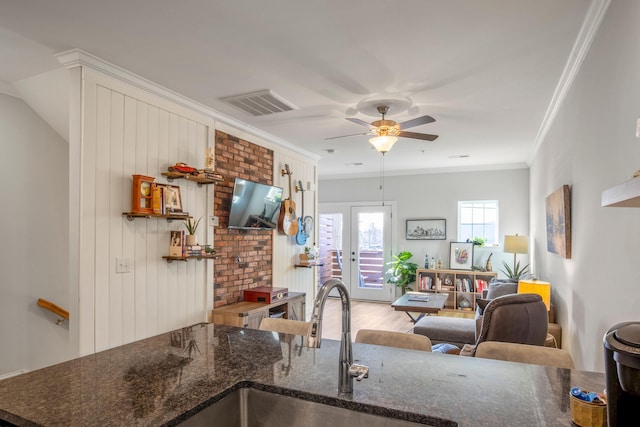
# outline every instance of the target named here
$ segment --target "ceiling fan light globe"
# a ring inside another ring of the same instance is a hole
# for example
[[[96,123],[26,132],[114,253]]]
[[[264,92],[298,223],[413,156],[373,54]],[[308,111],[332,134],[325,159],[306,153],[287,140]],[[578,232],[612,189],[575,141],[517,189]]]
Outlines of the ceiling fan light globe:
[[[369,141],[374,147],[377,151],[384,154],[389,151],[398,139],[397,137],[384,135],[382,136],[377,136],[370,139]]]

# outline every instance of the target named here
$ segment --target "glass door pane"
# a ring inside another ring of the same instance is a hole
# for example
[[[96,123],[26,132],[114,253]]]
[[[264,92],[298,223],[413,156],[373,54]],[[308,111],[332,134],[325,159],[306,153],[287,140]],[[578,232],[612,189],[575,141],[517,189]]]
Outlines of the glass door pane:
[[[320,285],[332,278],[343,279],[343,213],[319,213],[319,220],[318,228],[319,236],[319,244],[320,260],[323,265],[320,269]]]
[[[351,210],[351,219],[350,260],[351,264],[350,281],[351,296],[354,298],[381,301],[391,301],[391,287],[385,280],[385,267],[389,259],[391,240],[391,206],[353,206]]]

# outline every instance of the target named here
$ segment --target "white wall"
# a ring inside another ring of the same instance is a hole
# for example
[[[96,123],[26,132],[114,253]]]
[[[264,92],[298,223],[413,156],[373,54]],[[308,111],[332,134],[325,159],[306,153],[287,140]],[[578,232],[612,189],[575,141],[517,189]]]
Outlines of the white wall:
[[[317,162],[288,150],[278,149],[274,152],[274,185],[284,187],[284,198],[289,197],[296,205],[296,215],[302,215],[302,193],[294,190],[299,179],[305,188],[304,195],[305,203],[304,208],[305,214],[317,219],[317,193],[315,189],[317,185]],[[273,261],[273,287],[286,287],[290,291],[306,293],[306,302],[307,320],[312,311],[316,288],[314,284],[318,281],[319,270],[315,268],[296,268],[295,264],[299,264],[299,255],[305,247],[296,244],[295,236],[287,236],[274,232]],[[290,166],[293,194],[289,195],[288,176],[282,176],[281,171],[286,163]],[[306,245],[311,246],[316,240],[318,232],[315,227]]]
[[[619,0],[611,3],[588,55],[562,107],[531,166],[531,227],[535,240],[534,262],[538,276],[552,283],[553,297],[563,329],[563,346],[569,349],[579,369],[604,371],[602,341],[605,331],[617,322],[639,320],[640,294],[640,271],[637,267],[640,251],[638,240],[640,228],[640,210],[631,208],[604,208],[600,206],[602,191],[626,180],[640,167],[640,141],[634,138],[636,120],[640,113],[640,29],[637,24],[640,19],[640,2]],[[572,259],[566,260],[546,251],[544,198],[565,183],[572,187]]]
[[[44,298],[64,308],[69,309],[68,271],[68,143],[63,140],[20,99],[0,94],[0,150],[3,154],[2,161],[3,178],[0,182],[1,205],[0,222],[3,226],[3,243],[0,248],[0,340],[3,349],[0,353],[0,376],[23,369],[32,370],[65,360],[70,357],[68,324],[56,325],[57,316],[35,305],[38,298]]]
[[[529,228],[529,178],[528,169],[395,176],[387,176],[384,180],[384,200],[397,202],[397,217],[394,222],[397,230],[395,251],[408,250],[412,252],[414,262],[423,265],[425,253],[436,258],[441,257],[446,268],[448,266],[450,242],[457,240],[457,202],[465,200],[498,200],[500,212],[499,223],[499,240],[501,246],[504,234],[514,234],[527,235]],[[319,202],[382,202],[382,193],[379,188],[380,177],[332,180],[324,179],[319,180]],[[446,218],[447,239],[443,241],[405,240],[406,220],[417,218]],[[495,253],[491,259],[494,272],[502,268],[502,248],[481,248],[474,255],[474,264],[483,266],[490,253]],[[518,257],[522,265],[528,264],[528,257],[524,255]],[[512,255],[507,254],[505,259],[511,264],[513,260]]]
[[[131,210],[132,174],[140,174],[155,177],[157,182],[168,183],[161,173],[178,161],[199,167],[204,166],[205,147],[213,147],[213,120],[88,68],[82,68],[82,135],[80,139],[72,135],[70,143],[74,149],[70,164],[71,189],[79,189],[77,211],[80,222],[72,221],[72,241],[78,241],[78,257],[70,256],[76,263],[79,278],[70,286],[78,288],[78,305],[70,314],[77,320],[80,355],[87,354],[113,347],[206,320],[213,303],[213,261],[166,262],[161,256],[168,254],[170,231],[185,229],[181,221],[168,222],[161,218],[128,220],[121,214]],[[180,187],[183,209],[196,219],[203,218],[197,234],[199,244],[213,244],[213,234],[207,220],[213,209],[213,185],[198,187],[194,182],[179,180],[171,183]],[[116,273],[116,258],[130,259],[131,272]]]

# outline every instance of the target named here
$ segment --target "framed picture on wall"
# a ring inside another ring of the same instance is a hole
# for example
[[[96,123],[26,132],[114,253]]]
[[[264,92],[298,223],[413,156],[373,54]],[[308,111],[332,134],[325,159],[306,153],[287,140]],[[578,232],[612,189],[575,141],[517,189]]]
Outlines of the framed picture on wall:
[[[178,212],[182,212],[182,205],[181,201],[180,188],[179,186],[167,185],[164,189],[164,194],[165,210],[167,214]]]
[[[410,219],[406,221],[406,240],[446,240],[446,219],[442,218],[433,218],[431,219]]]
[[[472,270],[473,262],[473,250],[474,244],[469,242],[450,242],[450,269],[459,270]]]
[[[569,185],[564,185],[546,197],[545,203],[546,211],[547,251],[560,256],[567,259],[571,259],[571,221],[570,198],[570,189]]]

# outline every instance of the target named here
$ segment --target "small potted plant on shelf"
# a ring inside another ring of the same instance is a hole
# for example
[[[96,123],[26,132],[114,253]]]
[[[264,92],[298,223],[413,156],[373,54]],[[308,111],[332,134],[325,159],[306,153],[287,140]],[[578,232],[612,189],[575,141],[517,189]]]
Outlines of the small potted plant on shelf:
[[[197,228],[200,222],[201,218],[195,221],[191,218],[189,218],[183,222],[187,231],[186,242],[185,242],[187,246],[193,246],[197,244],[197,240],[195,235],[197,230]]]
[[[386,264],[391,265],[387,272],[390,275],[387,283],[392,283],[402,288],[402,294],[404,295],[411,284],[415,282],[416,278],[416,271],[418,267],[416,263],[409,261],[412,256],[412,253],[408,251],[403,251],[396,255],[393,256],[394,260]]]

